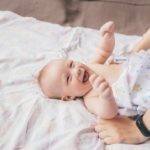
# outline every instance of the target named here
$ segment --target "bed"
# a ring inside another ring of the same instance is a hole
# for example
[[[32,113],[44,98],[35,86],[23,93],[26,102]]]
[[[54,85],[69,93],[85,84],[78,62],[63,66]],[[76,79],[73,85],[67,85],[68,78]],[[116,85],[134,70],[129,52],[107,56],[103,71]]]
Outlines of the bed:
[[[62,149],[69,150],[81,149],[88,150],[92,149],[95,150],[115,150],[130,149],[134,150],[141,149],[148,150],[150,147],[150,141],[139,145],[125,144],[121,144],[105,145],[98,137],[97,133],[94,132],[94,126],[98,117],[90,113],[86,108],[82,100],[78,98],[76,101],[64,102],[53,99],[48,99],[42,92],[38,84],[37,79],[39,72],[44,65],[51,60],[59,58],[68,58],[86,63],[97,48],[101,39],[98,30],[80,27],[65,27],[55,24],[40,21],[30,17],[23,17],[9,11],[0,11],[0,73],[1,71],[0,80],[0,150],[26,150],[30,149],[37,150],[45,150],[49,149],[54,150],[58,150]],[[115,33],[116,41],[116,46],[113,54],[118,55],[132,48],[135,43],[141,39],[141,36],[129,36]],[[124,110],[122,114],[127,115],[131,115],[134,113]]]
[[[22,16],[29,17],[33,17],[39,20],[59,24],[65,26],[71,26],[75,27],[78,26],[90,28],[99,30],[100,26],[101,26],[105,23],[110,20],[114,21],[116,25],[115,32],[128,35],[137,35],[142,36],[145,31],[149,28],[150,24],[150,16],[149,18],[150,10],[150,1],[148,0],[92,0],[39,0],[0,0],[0,10],[8,10],[16,13]]]

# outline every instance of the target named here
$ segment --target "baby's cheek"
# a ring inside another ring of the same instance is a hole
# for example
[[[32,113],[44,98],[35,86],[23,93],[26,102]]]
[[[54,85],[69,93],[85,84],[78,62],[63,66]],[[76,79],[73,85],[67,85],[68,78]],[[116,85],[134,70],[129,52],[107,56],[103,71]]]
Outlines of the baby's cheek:
[[[72,92],[80,91],[81,89],[81,85],[76,82],[72,82],[70,88],[71,90],[72,88]]]
[[[72,84],[73,87],[76,88],[81,88],[81,84],[79,82],[75,81],[73,81]]]

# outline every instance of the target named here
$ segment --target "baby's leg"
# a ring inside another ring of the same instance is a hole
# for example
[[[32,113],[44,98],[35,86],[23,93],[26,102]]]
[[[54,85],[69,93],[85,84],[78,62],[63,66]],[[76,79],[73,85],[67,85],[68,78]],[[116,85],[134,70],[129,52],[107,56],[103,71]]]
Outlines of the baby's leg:
[[[102,37],[102,40],[100,44],[100,49],[104,50],[105,51],[112,52],[114,48],[115,44],[114,32],[114,28],[115,26],[113,22],[111,21],[109,22],[108,22],[101,27],[100,29],[100,33]]]
[[[101,27],[100,31],[100,35],[101,33],[102,39],[100,45],[98,49],[94,55],[89,62],[90,63],[95,63],[104,64],[110,55],[111,55],[115,45],[114,30],[114,24],[113,22],[109,22],[105,24]]]

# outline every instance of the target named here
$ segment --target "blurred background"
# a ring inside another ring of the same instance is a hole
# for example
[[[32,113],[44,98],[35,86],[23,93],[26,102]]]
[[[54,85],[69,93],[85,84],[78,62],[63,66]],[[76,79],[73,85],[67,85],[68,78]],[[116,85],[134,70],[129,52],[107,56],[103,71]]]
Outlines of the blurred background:
[[[65,26],[73,26],[71,27],[79,26],[96,29],[99,29],[101,25],[108,21],[114,21],[116,25],[115,32],[130,35],[143,35],[150,26],[150,0],[0,0],[0,10],[8,10],[16,13],[23,16],[30,17],[34,17],[39,20],[59,24]]]

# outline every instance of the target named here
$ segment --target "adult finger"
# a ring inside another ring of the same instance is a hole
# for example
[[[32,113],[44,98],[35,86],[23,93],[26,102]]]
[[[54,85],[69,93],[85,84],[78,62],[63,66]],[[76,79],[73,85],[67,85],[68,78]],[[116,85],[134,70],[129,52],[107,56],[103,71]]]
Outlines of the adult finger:
[[[109,122],[107,121],[109,120],[100,118],[97,120],[97,124],[105,124]]]
[[[108,131],[104,130],[106,131],[99,132],[99,137],[100,139],[104,139],[111,136]]]
[[[99,132],[98,133],[106,130],[106,126],[104,125],[96,125],[95,128],[95,132]]]
[[[107,137],[103,139],[104,143],[108,145],[118,143],[114,141],[116,140],[112,137]]]

